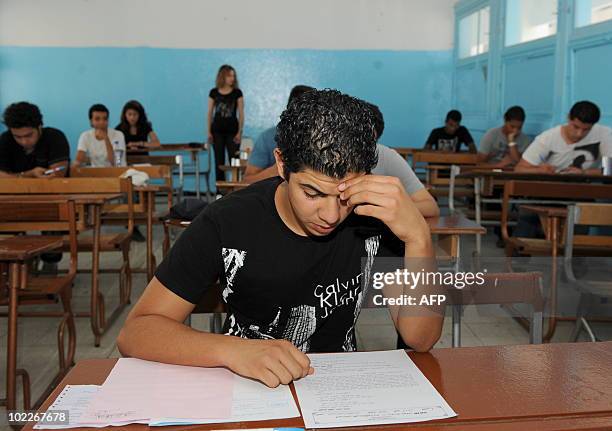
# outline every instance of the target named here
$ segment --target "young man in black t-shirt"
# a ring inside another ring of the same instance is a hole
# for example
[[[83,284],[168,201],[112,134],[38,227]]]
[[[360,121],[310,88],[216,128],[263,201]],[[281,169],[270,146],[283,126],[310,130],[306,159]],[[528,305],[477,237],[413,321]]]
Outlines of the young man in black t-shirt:
[[[6,108],[3,117],[4,122],[9,130],[0,135],[0,177],[48,177],[55,176],[62,177],[66,175],[69,162],[69,144],[64,134],[58,129],[43,126],[42,116],[38,107],[27,102],[20,102],[12,104]]]
[[[256,183],[209,205],[179,238],[127,319],[118,339],[121,354],[156,361],[195,366],[224,366],[241,375],[259,380],[270,386],[288,383],[312,372],[306,352],[335,352],[356,350],[355,326],[372,274],[375,257],[400,256],[402,261],[433,256],[431,237],[427,224],[397,178],[368,174],[377,162],[375,129],[371,111],[364,102],[332,90],[307,92],[286,109],[277,128],[275,157],[279,176]],[[183,322],[206,291],[218,278],[222,282],[224,299],[229,309],[224,335],[204,333],[185,326]],[[423,307],[427,311],[438,311],[428,315],[408,316],[400,314],[398,307],[390,307],[391,316],[405,344],[419,351],[429,350],[440,336],[443,318],[440,308]]]
[[[437,128],[432,130],[426,142],[424,149],[429,150],[452,152],[460,152],[462,144],[468,147],[468,151],[473,153],[477,152],[473,139],[467,128],[460,125],[462,118],[461,113],[456,110],[452,110],[447,113],[444,127]]]

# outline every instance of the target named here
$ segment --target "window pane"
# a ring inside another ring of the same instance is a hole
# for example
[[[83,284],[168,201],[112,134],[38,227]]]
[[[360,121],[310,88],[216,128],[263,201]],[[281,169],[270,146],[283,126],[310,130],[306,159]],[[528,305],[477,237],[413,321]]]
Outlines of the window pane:
[[[459,31],[458,52],[459,58],[465,58],[488,52],[489,42],[489,7],[486,7],[459,20]]]
[[[479,33],[479,46],[478,53],[480,54],[488,52],[489,48],[489,37],[490,29],[489,25],[490,21],[490,7],[486,7],[480,10],[480,18],[479,22],[480,26]]]
[[[612,19],[612,0],[575,0],[575,8],[576,26],[579,27],[597,23]]]
[[[517,44],[542,38],[556,34],[557,26],[557,0],[507,0],[506,25],[506,46]]]
[[[459,23],[459,58],[464,58],[476,55],[478,50],[477,43],[478,45],[478,13],[476,12],[461,19]]]

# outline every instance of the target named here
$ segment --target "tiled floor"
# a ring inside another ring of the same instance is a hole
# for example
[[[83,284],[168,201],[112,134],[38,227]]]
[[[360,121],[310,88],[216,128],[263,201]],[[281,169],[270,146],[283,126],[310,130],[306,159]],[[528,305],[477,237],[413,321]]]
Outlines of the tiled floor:
[[[55,331],[57,327],[55,319],[21,318],[19,322],[19,344],[18,366],[27,369],[30,374],[32,385],[32,397],[34,401],[45,390],[58,368]],[[462,346],[475,346],[505,344],[523,344],[528,342],[528,334],[507,314],[501,312],[497,306],[471,306],[465,308],[462,324]],[[397,337],[387,311],[383,309],[363,309],[357,324],[357,334],[359,349],[366,350],[394,349]],[[93,338],[87,317],[77,319],[77,329],[78,339],[76,359],[119,357],[114,341],[129,310],[125,310],[104,336],[100,347],[93,347]],[[79,274],[77,278],[74,294],[74,309],[79,310],[88,309],[90,278],[90,274]],[[112,305],[117,302],[117,276],[101,274],[101,285],[108,302],[107,312],[111,310]],[[144,243],[135,243],[132,247],[131,259],[133,268],[144,268],[145,247]],[[483,241],[483,255],[489,256],[502,255],[502,250],[495,248],[495,237],[490,234]],[[133,304],[145,288],[145,274],[135,274],[133,278]],[[447,316],[444,326],[443,334],[436,347],[451,347],[451,321]],[[552,341],[559,342],[567,341],[572,328],[571,323],[561,323]],[[109,254],[102,257],[102,267],[117,266],[121,260],[119,254]],[[204,330],[208,328],[209,317],[205,315],[193,316],[192,322],[193,326]],[[599,336],[608,340],[612,339],[612,325],[597,325]],[[4,391],[6,356],[4,353],[0,357],[0,390]],[[156,258],[161,259],[161,239],[163,235],[160,229],[155,229]],[[6,344],[6,322],[4,318],[0,330],[0,343],[4,352]],[[473,238],[466,238],[462,244],[463,253],[473,250]],[[90,262],[89,255],[82,255],[80,267],[88,267]]]

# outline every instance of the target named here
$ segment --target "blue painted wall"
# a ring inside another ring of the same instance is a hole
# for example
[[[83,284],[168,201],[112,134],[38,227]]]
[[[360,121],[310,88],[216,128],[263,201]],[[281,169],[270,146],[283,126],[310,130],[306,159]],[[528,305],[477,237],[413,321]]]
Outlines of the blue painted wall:
[[[87,111],[91,104],[101,102],[109,107],[113,126],[118,121],[122,105],[129,99],[136,99],[142,102],[162,142],[181,142],[202,140],[204,135],[207,97],[220,64],[229,63],[235,67],[245,96],[246,113],[245,135],[255,137],[263,130],[276,122],[285,105],[290,89],[297,84],[305,84],[320,88],[335,88],[379,105],[385,117],[386,128],[381,142],[391,146],[422,146],[431,128],[439,125],[450,106],[452,67],[452,51],[416,51],[246,50],[134,48],[68,48],[0,47],[0,105],[4,107],[14,101],[27,100],[37,104],[43,112],[45,124],[62,129],[68,137],[74,155],[79,134],[89,127]]]

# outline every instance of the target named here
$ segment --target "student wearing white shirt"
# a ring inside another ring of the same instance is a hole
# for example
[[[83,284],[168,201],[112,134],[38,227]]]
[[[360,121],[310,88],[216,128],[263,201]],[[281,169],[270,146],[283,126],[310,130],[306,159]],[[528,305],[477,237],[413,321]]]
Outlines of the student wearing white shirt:
[[[573,105],[568,116],[567,124],[557,126],[538,135],[522,156],[522,158],[515,168],[517,172],[579,174],[601,174],[601,156],[612,156],[612,129],[596,124],[600,118],[600,110],[594,103],[587,101],[580,101]]]
[[[546,131],[537,136],[533,142],[523,154],[522,158],[515,168],[516,172],[575,174],[585,174],[596,175],[601,174],[601,164],[602,156],[612,156],[612,129],[596,124],[600,118],[600,111],[596,104],[589,101],[581,101],[574,104],[568,115],[568,122],[564,125],[560,125]],[[536,238],[544,236],[539,219],[536,214],[520,211],[517,225],[513,235],[517,237]]]
[[[88,163],[92,167],[103,167],[126,166],[126,146],[124,136],[122,132],[108,127],[108,123],[109,111],[103,104],[95,104],[89,110],[89,117],[92,129],[84,132],[80,135],[77,150],[77,154],[74,166],[77,167]]]

